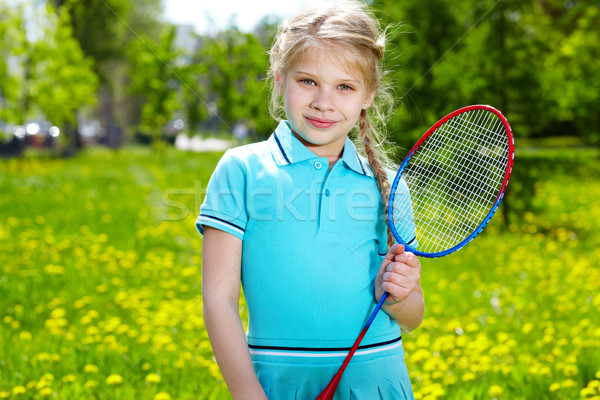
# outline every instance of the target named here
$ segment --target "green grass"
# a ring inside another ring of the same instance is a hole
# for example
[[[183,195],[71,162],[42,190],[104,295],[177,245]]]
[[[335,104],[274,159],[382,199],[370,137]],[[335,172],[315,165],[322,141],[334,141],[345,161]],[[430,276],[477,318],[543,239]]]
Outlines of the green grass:
[[[121,399],[229,399],[212,354],[202,319],[201,274],[201,241],[193,226],[206,184],[221,154],[199,154],[135,147],[113,152],[99,148],[89,149],[70,159],[35,158],[0,160],[0,382],[0,398]],[[600,399],[600,252],[597,248],[600,228],[600,178],[597,152],[581,157],[573,150],[564,155],[571,164],[578,163],[576,175],[562,171],[552,177],[538,170],[526,207],[519,207],[508,228],[502,227],[502,216],[496,217],[480,237],[462,251],[442,259],[423,260],[422,283],[426,299],[426,317],[421,327],[403,338],[416,399]],[[564,157],[554,150],[543,157]],[[517,158],[514,179],[519,179]]]

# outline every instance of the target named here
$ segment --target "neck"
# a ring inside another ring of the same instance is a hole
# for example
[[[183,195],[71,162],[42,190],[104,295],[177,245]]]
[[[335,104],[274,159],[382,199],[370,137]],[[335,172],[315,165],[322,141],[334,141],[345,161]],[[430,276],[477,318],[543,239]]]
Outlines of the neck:
[[[345,137],[335,142],[323,145],[318,145],[311,143],[307,141],[299,135],[294,133],[297,139],[307,148],[312,152],[319,157],[326,158],[328,159],[329,166],[330,168],[342,157],[345,143]]]

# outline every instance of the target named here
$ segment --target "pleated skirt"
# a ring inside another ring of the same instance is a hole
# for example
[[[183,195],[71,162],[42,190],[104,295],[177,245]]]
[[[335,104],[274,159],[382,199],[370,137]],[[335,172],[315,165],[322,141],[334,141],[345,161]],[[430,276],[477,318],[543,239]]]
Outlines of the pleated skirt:
[[[270,357],[266,355],[257,356],[253,354],[253,363],[259,380],[269,400],[314,400],[328,384],[343,362],[343,357],[333,357],[329,359],[316,359],[297,357]],[[351,360],[342,377],[333,400],[414,400],[413,394],[404,358],[404,351],[400,348],[394,350],[392,354],[377,354],[356,356]]]

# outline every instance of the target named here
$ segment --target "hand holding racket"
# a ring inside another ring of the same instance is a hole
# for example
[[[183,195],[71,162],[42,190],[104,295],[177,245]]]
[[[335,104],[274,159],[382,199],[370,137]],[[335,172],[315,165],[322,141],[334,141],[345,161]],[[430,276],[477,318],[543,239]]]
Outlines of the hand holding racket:
[[[378,300],[384,293],[388,293],[388,301],[392,300],[394,304],[407,299],[414,289],[419,286],[421,266],[419,259],[413,254],[406,251],[404,245],[400,244],[394,244],[388,251],[381,265],[376,278],[375,285],[375,296]]]
[[[476,105],[459,109],[445,116],[426,132],[410,151],[401,166],[393,182],[388,203],[388,224],[396,240],[405,246],[406,251],[425,257],[441,257],[461,249],[482,231],[497,209],[505,193],[512,170],[514,154],[514,143],[511,129],[505,117],[491,106]],[[375,317],[388,297],[387,291],[381,297],[339,370],[316,400],[332,399],[343,373]]]

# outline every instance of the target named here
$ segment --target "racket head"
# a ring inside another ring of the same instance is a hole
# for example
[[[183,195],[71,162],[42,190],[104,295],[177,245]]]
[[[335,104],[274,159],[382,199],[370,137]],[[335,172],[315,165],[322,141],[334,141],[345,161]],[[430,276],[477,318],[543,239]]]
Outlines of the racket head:
[[[430,128],[409,151],[393,181],[388,204],[388,223],[396,240],[417,255],[427,257],[441,257],[461,249],[481,232],[497,210],[504,196],[512,171],[514,156],[514,141],[512,131],[508,122],[501,112],[488,105],[474,105],[461,108],[447,115]]]

